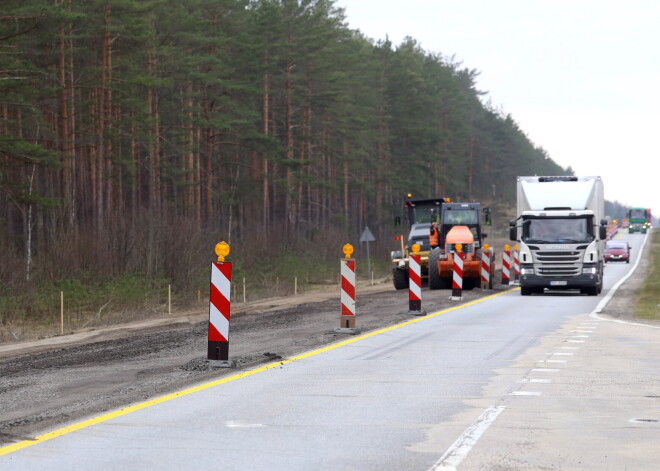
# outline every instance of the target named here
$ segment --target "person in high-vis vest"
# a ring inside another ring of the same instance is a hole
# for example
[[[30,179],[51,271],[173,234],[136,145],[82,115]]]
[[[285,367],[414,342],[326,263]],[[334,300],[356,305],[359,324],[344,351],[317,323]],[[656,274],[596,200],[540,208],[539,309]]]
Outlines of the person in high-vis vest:
[[[434,221],[431,225],[430,232],[430,237],[429,237],[431,249],[436,249],[439,245],[439,236],[438,223]]]

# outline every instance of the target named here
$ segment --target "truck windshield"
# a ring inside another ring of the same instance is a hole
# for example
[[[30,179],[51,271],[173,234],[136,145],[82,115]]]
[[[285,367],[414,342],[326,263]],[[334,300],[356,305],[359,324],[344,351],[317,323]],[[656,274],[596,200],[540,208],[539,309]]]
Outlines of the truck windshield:
[[[590,222],[590,218],[531,218],[524,220],[522,239],[525,243],[572,243],[591,242],[594,238]]]
[[[630,209],[630,214],[629,218],[632,220],[633,219],[641,219],[645,221],[646,219],[646,211],[643,209],[632,209],[631,211]]]

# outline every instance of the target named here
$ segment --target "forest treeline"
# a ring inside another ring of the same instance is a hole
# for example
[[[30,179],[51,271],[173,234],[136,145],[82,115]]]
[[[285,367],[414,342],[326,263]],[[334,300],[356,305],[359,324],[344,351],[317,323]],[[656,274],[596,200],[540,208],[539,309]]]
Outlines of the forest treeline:
[[[257,271],[282,251],[315,251],[319,257],[341,255],[337,248],[368,225],[377,236],[391,233],[392,215],[400,215],[403,196],[411,190],[418,197],[447,196],[457,199],[514,201],[516,175],[573,173],[557,165],[542,148],[535,146],[511,117],[489,106],[475,82],[479,73],[440,53],[426,51],[411,37],[396,46],[388,41],[373,41],[347,26],[342,10],[328,0],[3,0],[0,10],[0,286],[5,293],[22,283],[76,277],[109,278],[137,272],[149,279],[162,277],[188,287],[199,270],[205,275],[215,242],[224,239]]]

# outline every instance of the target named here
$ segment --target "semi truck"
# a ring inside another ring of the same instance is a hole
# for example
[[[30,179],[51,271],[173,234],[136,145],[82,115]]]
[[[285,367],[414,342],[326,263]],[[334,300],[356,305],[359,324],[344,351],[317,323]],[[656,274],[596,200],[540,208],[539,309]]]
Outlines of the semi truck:
[[[542,294],[546,290],[567,290],[578,289],[581,293],[594,296],[600,294],[603,284],[604,250],[607,221],[604,217],[604,189],[601,176],[525,176],[517,178],[517,218],[510,222],[510,239],[519,243],[520,279],[520,295]]]

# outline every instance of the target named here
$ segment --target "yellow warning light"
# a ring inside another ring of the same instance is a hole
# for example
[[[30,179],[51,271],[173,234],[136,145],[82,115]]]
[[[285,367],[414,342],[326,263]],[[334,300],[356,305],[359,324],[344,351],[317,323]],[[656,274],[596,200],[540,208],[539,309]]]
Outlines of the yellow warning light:
[[[408,193],[407,196],[410,200],[411,199],[413,195],[411,194],[413,193]]]
[[[419,244],[416,243],[412,245],[411,249],[414,254],[417,254],[420,250],[421,248]]]
[[[515,244],[514,246],[514,250],[516,250],[516,252],[519,248],[518,244]]]
[[[483,247],[485,251],[489,251],[490,247],[490,246],[487,242]]]
[[[451,198],[447,197],[446,200],[447,203],[451,203]]]
[[[346,257],[350,259],[351,255],[352,254],[354,250],[352,245],[348,244],[345,244],[342,250]]]
[[[460,252],[461,250],[462,252],[463,244],[461,243],[456,243],[455,245],[455,249]]]
[[[507,244],[504,246],[504,250],[507,251],[509,251],[511,247],[509,246],[511,245]]]
[[[230,254],[230,246],[226,242],[222,241],[215,246],[215,252],[218,257],[218,262],[224,262],[225,257]]]

